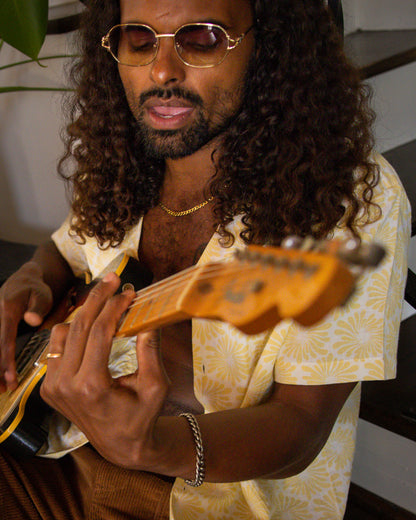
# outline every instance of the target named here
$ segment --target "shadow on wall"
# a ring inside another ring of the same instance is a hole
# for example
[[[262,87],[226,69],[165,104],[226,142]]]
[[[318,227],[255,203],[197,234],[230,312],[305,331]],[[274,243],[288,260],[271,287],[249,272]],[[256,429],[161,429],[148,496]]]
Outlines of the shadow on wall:
[[[50,234],[50,230],[43,229],[23,221],[17,203],[15,195],[9,181],[9,177],[7,174],[7,167],[0,152],[0,239],[29,244],[38,244],[43,242],[49,238]],[[27,208],[29,212],[34,211],[34,207]],[[34,217],[33,222],[37,221]],[[28,197],[29,202],[32,199]]]
[[[51,231],[61,224],[67,213],[68,204],[65,195],[64,183],[58,176],[56,169],[63,147],[59,136],[61,123],[59,116],[61,97],[26,93],[3,94],[0,104],[0,238],[16,242],[38,244],[48,239]]]
[[[0,94],[0,239],[26,243],[40,243],[49,237],[51,231],[61,224],[68,210],[64,184],[57,174],[57,163],[63,152],[63,145],[60,138],[60,133],[64,124],[62,110],[63,92],[34,92],[22,91],[18,92]],[[42,68],[36,62],[2,70],[0,76],[1,86],[52,87],[65,87],[66,76],[64,70],[68,60],[49,60]],[[45,43],[42,54],[46,56],[57,54],[66,54],[71,42],[72,35],[50,35]],[[0,65],[18,62],[26,58],[5,43],[0,52]]]
[[[39,202],[42,206],[42,201],[37,200],[36,191],[44,191],[52,182],[43,175],[38,187],[33,186],[33,181],[30,174],[30,168],[20,145],[19,139],[13,139],[13,148],[5,154],[0,145],[0,239],[26,244],[39,244],[49,239],[51,233],[54,229],[53,225],[43,224],[41,212],[42,208],[39,208]],[[19,157],[19,169],[12,168],[8,160],[10,154]],[[65,215],[67,205],[64,195],[62,201],[62,215]],[[56,204],[56,200],[50,202]],[[58,226],[60,221],[56,219]]]

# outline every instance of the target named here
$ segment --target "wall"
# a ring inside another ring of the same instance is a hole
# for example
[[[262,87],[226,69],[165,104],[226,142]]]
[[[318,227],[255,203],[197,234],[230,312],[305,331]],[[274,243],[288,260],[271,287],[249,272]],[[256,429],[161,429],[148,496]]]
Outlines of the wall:
[[[416,16],[416,0],[400,0],[396,1],[388,0],[343,0],[346,32],[348,33],[358,29],[369,30],[415,29],[414,23]]]
[[[63,181],[57,176],[57,163],[63,151],[60,133],[64,125],[64,120],[61,108],[64,94],[47,92],[0,93],[0,239],[37,244],[47,239],[52,231],[59,225],[67,214],[68,207]],[[68,59],[44,61],[43,66],[36,64],[28,64],[0,71],[0,86],[66,87],[64,68],[68,63]],[[70,54],[73,50],[75,33],[64,35],[47,35],[39,57],[61,54]],[[49,0],[49,19],[54,19],[79,13],[84,7],[78,0]],[[5,43],[0,52],[0,66],[28,59],[23,55]]]
[[[62,181],[58,179],[56,171],[57,161],[63,150],[59,136],[63,121],[61,106],[63,95],[59,93],[41,92],[0,93],[0,191],[1,195],[0,214],[0,238],[15,241],[38,243],[46,239],[51,231],[62,221],[68,210]],[[65,85],[63,66],[66,60],[45,61],[45,68],[35,64],[24,65],[0,71],[0,86],[16,85],[61,87]],[[69,52],[72,35],[66,36],[47,36],[41,56],[60,54]],[[0,53],[0,65],[16,62],[27,58],[5,44]]]
[[[357,435],[357,445],[352,478],[354,483],[416,514],[416,475],[414,464],[416,453],[416,443],[360,419]],[[374,91],[373,106],[377,114],[375,129],[377,149],[382,152],[412,140],[416,138],[416,62],[374,77],[368,81]],[[416,0],[343,0],[346,30],[347,34],[356,30],[375,30],[416,29]],[[409,265],[416,271],[416,238],[413,236],[409,253]],[[414,309],[405,303],[403,318],[415,313]]]

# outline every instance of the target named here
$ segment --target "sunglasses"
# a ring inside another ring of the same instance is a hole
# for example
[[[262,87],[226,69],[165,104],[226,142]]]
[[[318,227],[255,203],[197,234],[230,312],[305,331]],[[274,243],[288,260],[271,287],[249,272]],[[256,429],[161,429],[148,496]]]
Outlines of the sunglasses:
[[[230,51],[238,46],[253,26],[236,39],[231,38],[225,29],[218,25],[210,23],[194,23],[186,24],[178,28],[175,33],[159,34],[149,26],[142,24],[128,23],[116,25],[102,38],[101,46],[110,52],[114,59],[120,64],[135,67],[148,65],[154,61],[157,55],[160,38],[173,38],[176,53],[183,63],[191,67],[202,68],[214,67],[222,62]]]

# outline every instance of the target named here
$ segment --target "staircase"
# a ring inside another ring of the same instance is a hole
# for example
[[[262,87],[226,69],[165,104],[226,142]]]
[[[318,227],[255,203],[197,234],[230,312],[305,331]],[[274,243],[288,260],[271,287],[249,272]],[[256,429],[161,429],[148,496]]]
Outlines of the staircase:
[[[416,129],[416,0],[411,0],[343,0],[346,25],[345,45],[348,56],[360,67],[363,76],[374,90],[373,106],[377,114],[375,129],[377,148],[396,169],[408,195],[412,208],[412,239],[409,260],[409,272],[406,290],[406,299],[399,341],[398,368],[397,378],[392,381],[363,383],[362,402],[349,504],[345,518],[349,520],[391,519],[404,520],[416,518],[416,345],[416,237]]]

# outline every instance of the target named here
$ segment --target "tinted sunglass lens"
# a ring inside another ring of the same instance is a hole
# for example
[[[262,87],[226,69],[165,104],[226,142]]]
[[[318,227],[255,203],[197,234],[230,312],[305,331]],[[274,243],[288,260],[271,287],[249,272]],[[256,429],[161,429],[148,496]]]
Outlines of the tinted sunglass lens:
[[[226,34],[220,27],[209,25],[188,25],[181,28],[176,34],[175,43],[177,51],[181,58],[190,65],[197,66],[210,66],[215,65],[221,62],[227,52],[228,42]]]
[[[131,24],[115,28],[110,38],[110,44],[112,52],[122,64],[137,66],[144,65],[151,62],[155,55],[157,48],[157,38],[151,29],[144,26],[136,25]]]

